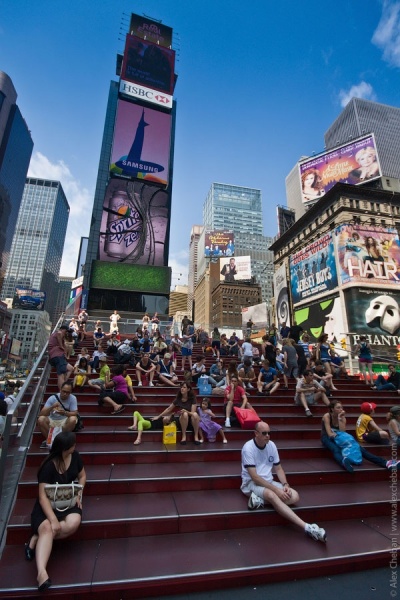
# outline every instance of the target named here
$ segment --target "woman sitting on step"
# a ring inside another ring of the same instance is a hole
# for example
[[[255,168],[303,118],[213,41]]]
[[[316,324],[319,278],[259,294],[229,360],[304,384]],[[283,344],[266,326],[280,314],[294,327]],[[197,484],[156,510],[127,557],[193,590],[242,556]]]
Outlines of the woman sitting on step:
[[[186,434],[189,423],[191,421],[194,432],[194,441],[195,445],[200,445],[199,434],[199,416],[197,412],[197,407],[196,398],[192,389],[187,383],[182,383],[175,399],[162,413],[152,419],[153,421],[170,416],[170,420],[172,420],[174,412],[178,411],[179,417],[179,421],[182,433],[180,445],[187,445]]]

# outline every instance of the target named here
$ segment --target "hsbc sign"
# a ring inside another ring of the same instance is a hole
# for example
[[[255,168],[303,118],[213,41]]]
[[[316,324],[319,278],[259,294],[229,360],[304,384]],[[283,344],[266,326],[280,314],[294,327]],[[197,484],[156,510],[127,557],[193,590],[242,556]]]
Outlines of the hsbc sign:
[[[163,92],[158,91],[136,84],[131,83],[127,81],[121,79],[119,89],[120,93],[125,95],[139,99],[167,108],[172,108],[173,97]]]

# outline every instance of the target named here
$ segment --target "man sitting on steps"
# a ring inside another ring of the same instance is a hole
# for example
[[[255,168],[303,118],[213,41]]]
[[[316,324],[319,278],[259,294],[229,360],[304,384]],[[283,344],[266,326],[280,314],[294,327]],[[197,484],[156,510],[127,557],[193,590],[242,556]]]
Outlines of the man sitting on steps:
[[[280,515],[299,527],[316,541],[326,542],[326,531],[316,524],[309,524],[303,521],[289,506],[295,504],[299,501],[299,494],[288,485],[285,473],[281,465],[276,445],[270,439],[270,429],[267,423],[261,421],[256,424],[254,439],[246,442],[242,449],[242,480],[241,491],[249,497],[248,506],[250,510],[261,508],[266,504],[271,504]],[[273,466],[279,482],[273,480],[272,473]]]

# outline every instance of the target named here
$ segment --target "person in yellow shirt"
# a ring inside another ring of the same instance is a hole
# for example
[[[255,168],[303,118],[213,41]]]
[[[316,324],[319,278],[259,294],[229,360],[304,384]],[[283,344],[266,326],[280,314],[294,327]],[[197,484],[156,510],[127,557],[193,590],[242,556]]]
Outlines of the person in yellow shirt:
[[[387,444],[389,439],[389,434],[378,426],[375,422],[372,417],[377,406],[376,404],[368,402],[361,403],[361,409],[362,413],[359,417],[356,424],[356,437],[358,442],[368,442],[378,444]]]

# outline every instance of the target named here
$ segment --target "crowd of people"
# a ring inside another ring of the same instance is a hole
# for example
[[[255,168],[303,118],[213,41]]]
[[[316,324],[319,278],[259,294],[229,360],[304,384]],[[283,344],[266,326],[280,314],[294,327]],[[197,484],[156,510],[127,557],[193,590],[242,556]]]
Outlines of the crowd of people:
[[[374,455],[366,448],[367,444],[400,445],[400,406],[393,406],[387,414],[386,426],[374,418],[377,405],[371,402],[362,402],[353,437],[346,432],[346,412],[341,402],[331,397],[337,390],[335,383],[338,378],[349,377],[341,359],[329,343],[327,334],[321,334],[315,347],[311,347],[309,334],[295,323],[290,328],[284,323],[279,327],[271,326],[259,346],[249,336],[241,341],[234,331],[226,341],[216,326],[210,333],[195,329],[193,322],[185,317],[180,334],[172,335],[170,330],[161,334],[158,320],[145,315],[141,326],[128,338],[121,342],[118,330],[119,313],[115,310],[110,319],[110,332],[98,338],[93,336],[93,351],[81,346],[74,366],[68,358],[68,326],[63,326],[51,336],[49,347],[50,364],[57,370],[59,392],[47,398],[38,418],[38,425],[43,437],[41,448],[50,448],[50,452],[40,467],[38,475],[39,495],[32,514],[32,537],[25,547],[26,560],[33,560],[36,556],[38,588],[43,591],[52,585],[46,569],[54,540],[66,538],[79,528],[82,512],[82,494],[73,510],[61,513],[52,508],[44,492],[44,485],[55,481],[58,477],[67,482],[76,480],[84,486],[86,479],[83,463],[75,448],[75,433],[79,420],[78,399],[73,392],[87,387],[98,395],[98,405],[109,407],[113,415],[120,414],[128,405],[136,403],[143,387],[176,387],[176,396],[168,406],[155,416],[144,416],[132,406],[132,423],[127,429],[138,433],[133,445],[142,444],[143,431],[159,430],[175,421],[180,429],[180,445],[187,446],[188,432],[192,430],[194,445],[199,446],[206,441],[228,443],[226,433],[235,423],[234,408],[255,410],[249,400],[250,394],[256,403],[259,396],[269,397],[293,386],[295,404],[303,408],[307,418],[312,416],[310,407],[320,401],[328,408],[321,421],[321,441],[339,465],[349,473],[364,459],[386,469],[398,469],[399,461]],[[326,531],[315,523],[306,523],[290,507],[299,502],[299,493],[290,486],[280,460],[277,447],[271,440],[270,425],[261,419],[255,424],[253,437],[242,448],[242,491],[248,498],[250,511],[270,505],[283,517],[317,541],[326,542]],[[378,377],[373,387],[378,390],[399,391],[400,376],[391,364],[388,378]],[[219,423],[212,409],[212,396],[220,396],[224,406],[224,426]],[[363,364],[369,365],[368,346],[361,337],[356,349]],[[201,398],[193,389],[201,383],[211,386],[211,396]],[[60,420],[60,433],[50,440],[50,433],[57,423],[57,416]],[[201,352],[192,357],[194,343],[201,347]],[[84,328],[85,337],[81,338],[89,347],[89,339]],[[128,369],[135,374],[135,383],[128,373]]]

